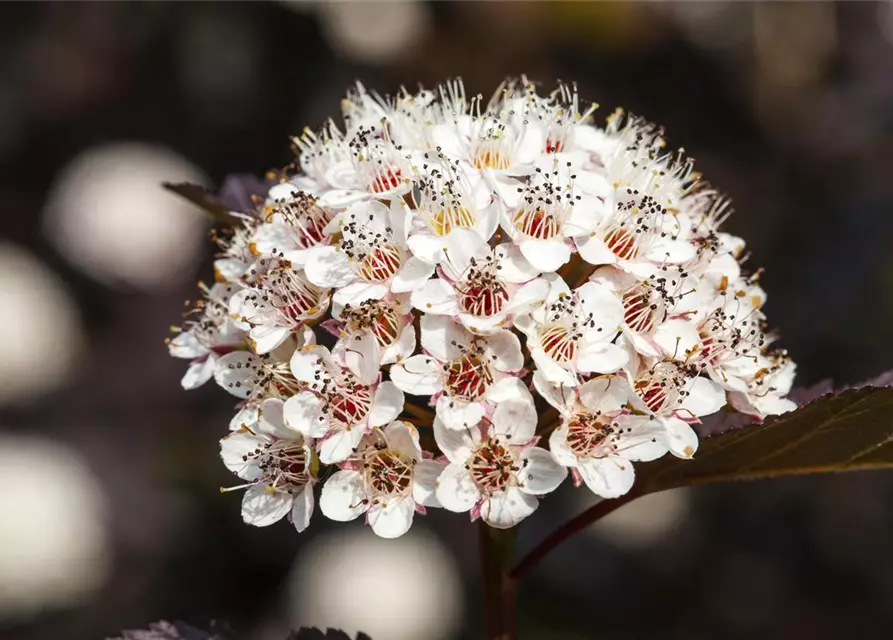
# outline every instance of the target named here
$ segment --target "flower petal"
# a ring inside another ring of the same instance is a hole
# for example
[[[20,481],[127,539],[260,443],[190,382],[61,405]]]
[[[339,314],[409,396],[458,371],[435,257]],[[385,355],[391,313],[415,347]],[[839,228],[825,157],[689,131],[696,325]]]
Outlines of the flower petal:
[[[456,323],[451,317],[434,315],[423,315],[420,320],[421,332],[421,343],[424,350],[442,362],[449,362],[460,357],[472,340],[472,335],[461,325]]]
[[[547,451],[539,447],[529,447],[523,451],[520,457],[522,468],[518,473],[519,486],[522,491],[534,495],[544,495],[555,490],[567,476],[567,469],[556,461],[554,457]]]
[[[334,246],[322,245],[309,250],[306,256],[304,271],[307,278],[311,283],[317,286],[330,288],[337,287],[345,287],[356,279],[353,269],[348,257],[343,253],[338,251]]]
[[[630,461],[617,457],[582,460],[577,468],[583,480],[591,491],[602,498],[615,498],[626,494],[632,487],[635,480],[635,474],[633,465]]]
[[[457,430],[469,429],[476,426],[481,420],[485,413],[485,406],[479,402],[471,402],[460,399],[455,399],[445,394],[437,398],[436,409],[437,415],[447,428]]]
[[[415,510],[414,501],[409,497],[391,499],[385,503],[373,506],[369,510],[367,516],[368,521],[374,533],[380,537],[388,539],[398,538],[408,531],[411,527]]]
[[[486,342],[486,356],[488,361],[492,361],[493,366],[499,371],[513,373],[520,371],[523,367],[524,360],[519,339],[514,333],[506,330],[500,330],[488,336]]]
[[[689,412],[695,416],[700,417],[712,414],[720,410],[726,403],[725,391],[713,381],[702,377],[696,377],[689,381],[685,388],[688,395],[684,398],[680,405],[684,412]]]
[[[432,357],[424,355],[415,355],[393,365],[390,370],[391,380],[404,392],[415,395],[432,395],[442,389],[442,380],[443,374],[440,363]]]
[[[315,501],[312,484],[308,484],[303,490],[294,497],[294,502],[291,513],[291,522],[298,532],[303,532],[309,525],[311,517],[313,513]]]
[[[338,429],[325,438],[320,446],[319,455],[320,461],[325,464],[333,464],[344,461],[354,453],[363,437],[364,433],[363,429],[356,427]]]
[[[687,361],[700,345],[700,337],[695,323],[687,320],[677,318],[668,320],[664,322],[656,328],[653,334],[653,340],[661,349],[665,355],[677,360]]]
[[[579,396],[582,403],[588,410],[594,413],[600,412],[608,414],[618,412],[628,402],[631,390],[627,381],[617,375],[589,380],[579,388]]]
[[[435,494],[437,499],[444,508],[451,511],[460,513],[470,511],[481,498],[480,492],[462,463],[451,463],[443,471],[437,480]]]
[[[570,260],[571,254],[571,247],[559,236],[551,240],[524,240],[519,243],[520,251],[532,266],[542,272],[550,272],[555,271]]]
[[[413,306],[423,312],[432,314],[455,315],[458,311],[458,305],[455,291],[447,282],[439,278],[431,278],[422,287],[413,291],[411,295],[411,301]]]
[[[366,510],[366,495],[364,481],[361,473],[351,470],[341,470],[332,475],[323,485],[319,501],[320,510],[328,518],[335,521],[345,522],[355,519]]]
[[[408,456],[414,460],[420,460],[422,457],[422,450],[419,443],[419,434],[415,427],[410,423],[402,421],[396,421],[386,426],[383,430],[384,435],[389,449],[398,451]]]
[[[386,425],[396,419],[403,410],[405,401],[404,393],[393,381],[385,381],[378,385],[373,400],[367,419],[370,426],[375,427]]]
[[[583,372],[608,373],[616,372],[624,366],[629,361],[629,353],[619,345],[608,343],[586,345],[580,351],[577,358],[577,368]]]
[[[450,429],[439,417],[435,417],[433,424],[434,435],[438,448],[451,463],[464,463],[471,454],[477,443],[474,436],[478,433],[478,429]]]
[[[533,496],[525,493],[516,487],[509,487],[505,491],[494,494],[484,501],[481,508],[481,517],[490,526],[499,529],[507,529],[514,526],[533,513],[538,508],[538,500]]]
[[[293,498],[290,493],[279,491],[269,491],[264,485],[255,485],[246,490],[242,502],[242,516],[245,523],[259,527],[271,525],[284,517],[292,509]]]
[[[391,283],[391,290],[396,293],[407,292],[413,291],[423,286],[428,279],[433,275],[435,267],[433,263],[424,261],[412,255],[405,263],[393,279]]]
[[[301,392],[285,401],[283,408],[283,418],[287,426],[309,438],[318,438],[324,436],[329,428],[328,420],[324,417],[322,403],[316,395],[310,392]]]
[[[214,376],[218,385],[237,397],[248,398],[254,390],[259,368],[259,361],[257,357],[245,351],[236,351],[222,356],[217,362],[215,369]]]
[[[492,416],[492,426],[494,433],[505,438],[512,444],[520,445],[528,442],[534,437],[537,423],[537,415],[534,403],[527,400],[507,400],[498,404]]]
[[[691,458],[697,450],[698,446],[698,436],[692,427],[686,422],[674,417],[662,419],[666,434],[668,447],[671,453],[681,458]]]
[[[191,390],[200,387],[213,377],[216,369],[217,357],[209,353],[207,357],[191,362],[188,367],[186,372],[181,380],[182,387],[186,390]]]
[[[435,492],[438,478],[446,467],[444,463],[431,460],[419,460],[416,464],[413,475],[413,486],[412,490],[413,500],[418,504],[428,507],[441,507]]]

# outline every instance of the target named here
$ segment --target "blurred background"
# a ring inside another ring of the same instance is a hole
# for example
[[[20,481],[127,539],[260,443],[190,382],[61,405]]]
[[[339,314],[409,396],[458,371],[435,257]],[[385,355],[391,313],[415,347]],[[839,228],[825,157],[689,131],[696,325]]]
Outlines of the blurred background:
[[[378,540],[360,522],[331,526],[321,517],[300,537],[284,521],[265,530],[241,524],[238,496],[217,494],[217,486],[233,482],[216,457],[234,400],[212,384],[187,394],[178,385],[186,363],[168,358],[163,341],[201,278],[211,278],[207,220],[158,186],[167,179],[218,185],[229,172],[261,173],[290,161],[288,136],[339,112],[339,99],[356,78],[384,94],[461,74],[470,92],[490,93],[505,75],[524,73],[548,85],[556,78],[578,81],[582,96],[601,103],[600,120],[619,105],[665,125],[672,144],[683,145],[709,180],[730,194],[738,207],[727,228],[748,240],[751,268],[765,267],[769,317],[800,365],[801,386],[832,376],[839,383],[855,382],[893,366],[893,7],[887,3],[593,3],[375,2],[327,4],[285,1],[240,3],[0,3],[0,285],[3,337],[0,341],[0,637],[19,640],[94,640],[165,618],[205,627],[221,619],[250,639],[279,640],[289,626],[316,624],[366,630],[375,640],[481,638],[474,530],[461,516],[434,511],[397,544]],[[636,502],[569,542],[533,573],[521,590],[521,638],[788,638],[888,638],[893,615],[893,476],[879,473],[798,479],[665,493]],[[526,549],[592,500],[567,484],[522,527],[520,546]]]

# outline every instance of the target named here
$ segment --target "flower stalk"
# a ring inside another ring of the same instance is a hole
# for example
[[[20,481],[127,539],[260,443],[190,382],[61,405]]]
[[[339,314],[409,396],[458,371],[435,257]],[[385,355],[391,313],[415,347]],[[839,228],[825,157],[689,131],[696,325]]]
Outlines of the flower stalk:
[[[508,529],[497,529],[490,527],[483,521],[478,521],[480,560],[484,589],[486,636],[487,640],[516,640],[516,616],[517,582],[510,574],[510,569],[515,553],[516,527]]]

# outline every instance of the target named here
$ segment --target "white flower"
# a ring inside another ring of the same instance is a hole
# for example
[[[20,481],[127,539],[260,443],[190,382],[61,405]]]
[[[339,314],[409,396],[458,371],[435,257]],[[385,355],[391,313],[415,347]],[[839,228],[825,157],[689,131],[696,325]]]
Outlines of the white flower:
[[[213,232],[212,238],[222,251],[220,255],[214,260],[214,269],[215,281],[219,283],[233,283],[243,281],[253,281],[253,277],[249,270],[256,267],[257,257],[252,250],[251,239],[257,224],[255,220],[243,217],[241,225],[226,230]]]
[[[757,360],[759,368],[748,382],[746,391],[733,391],[729,393],[729,402],[737,410],[763,419],[770,415],[776,415],[792,411],[797,408],[797,404],[785,397],[789,393],[793,383],[796,366],[783,351],[765,356],[760,356]]]
[[[498,331],[487,336],[475,336],[448,317],[427,315],[421,318],[421,341],[425,354],[411,356],[394,365],[390,370],[391,380],[404,391],[416,395],[432,396],[438,417],[448,428],[461,429],[476,425],[488,411],[488,403],[492,397],[516,394],[519,382],[515,376],[521,371],[524,362],[520,343],[516,335],[506,330]]]
[[[308,252],[312,247],[328,242],[328,235],[325,230],[334,217],[333,213],[319,206],[314,198],[306,193],[300,191],[291,183],[283,183],[273,186],[270,190],[267,204],[263,208],[263,221],[254,232],[251,238],[251,246],[254,252],[262,256],[285,259],[301,268],[306,262]]]
[[[608,373],[616,371],[627,363],[629,355],[622,347],[615,344],[623,314],[622,303],[609,288],[599,283],[588,282],[572,292],[560,277],[554,276],[551,281],[551,290],[544,304],[533,312],[521,327],[527,335],[527,346],[538,369],[553,383],[574,387],[581,373]]]
[[[424,159],[423,170],[426,174],[417,181],[417,200],[415,204],[415,214],[407,244],[415,256],[429,263],[438,264],[443,260],[445,243],[443,239],[457,229],[474,229],[483,241],[489,241],[498,226],[497,204],[492,200],[492,195],[484,180],[463,170],[458,164],[454,164],[442,154],[438,154],[438,161]]]
[[[695,258],[696,252],[694,246],[686,240],[677,238],[682,228],[665,205],[648,193],[626,187],[616,189],[610,199],[609,206],[595,229],[589,235],[576,238],[575,242],[580,255],[584,260],[594,265],[614,265],[639,277],[647,277],[656,273],[664,264],[679,264]]]
[[[285,418],[289,426],[312,438],[320,438],[319,448],[320,460],[327,465],[347,459],[358,446],[362,438],[371,428],[385,425],[396,419],[403,410],[404,394],[392,381],[380,382],[379,352],[374,335],[367,331],[339,342],[332,354],[324,347],[311,347],[295,351],[290,363],[292,373],[297,380],[304,384],[304,389],[285,402]]]
[[[557,462],[571,470],[576,486],[584,482],[591,491],[603,498],[615,498],[627,493],[632,487],[635,477],[633,462],[655,460],[667,452],[667,436],[663,423],[650,417],[633,415],[623,412],[631,391],[625,380],[617,377],[604,377],[591,380],[576,388],[551,384],[537,371],[533,379],[539,393],[560,412],[561,422],[549,437],[550,451]]]
[[[292,375],[288,360],[291,354],[287,345],[270,354],[257,354],[244,350],[237,350],[220,357],[217,361],[214,372],[214,378],[218,385],[236,397],[246,400],[248,404],[256,405],[269,397],[284,399],[301,389],[301,383]],[[304,342],[308,346],[316,341],[310,328],[305,328]]]
[[[385,538],[396,538],[407,532],[411,526],[416,511],[424,512],[426,506],[439,506],[434,493],[436,480],[444,468],[443,463],[424,459],[415,427],[407,422],[391,422],[381,430],[377,428],[364,438],[356,454],[325,482],[320,499],[320,508],[326,517],[338,521],[349,521],[365,513],[367,522],[376,534]]]
[[[323,324],[337,336],[342,337],[366,331],[371,331],[377,342],[380,352],[380,361],[382,365],[392,364],[411,355],[416,347],[416,333],[408,295],[390,295],[381,299],[371,298],[356,298],[354,304],[349,303],[343,306],[335,305],[333,309],[334,322],[327,321]]]
[[[221,440],[221,457],[227,468],[244,480],[245,484],[222,490],[246,489],[242,502],[242,517],[245,522],[257,526],[266,526],[274,523],[287,515],[299,533],[308,527],[314,506],[313,486],[316,480],[314,458],[301,433],[286,427],[283,418],[283,404],[281,400],[269,399],[262,405],[262,417],[256,425],[256,430],[241,428]]]
[[[455,316],[472,332],[484,334],[510,327],[513,314],[523,313],[544,300],[549,288],[547,281],[536,277],[539,272],[526,261],[515,246],[506,243],[492,248],[476,233],[469,229],[455,229],[444,241],[444,258],[441,264],[441,277],[432,278],[411,295],[413,306],[426,314]]]
[[[228,307],[229,299],[237,289],[234,285],[218,283],[209,288],[201,284],[204,299],[198,303],[177,335],[167,342],[170,356],[192,360],[181,382],[184,389],[193,389],[202,385],[213,377],[219,356],[243,344],[245,340],[244,332],[236,327],[229,316]]]
[[[498,404],[490,421],[485,421],[473,428],[465,430],[450,430],[436,419],[434,424],[435,436],[439,447],[450,462],[437,481],[436,496],[443,507],[454,512],[472,512],[472,518],[480,517],[490,526],[503,529],[512,527],[534,512],[538,505],[537,497],[551,492],[564,480],[568,471],[556,462],[546,450],[534,446],[537,417],[532,398],[528,395],[527,399],[508,399]]]
[[[329,304],[329,292],[310,283],[301,269],[297,268],[288,261],[282,260],[261,277],[257,284],[246,288],[233,295],[229,304],[230,312],[239,327],[247,330],[252,349],[259,354],[270,353],[291,337],[295,337],[301,345],[307,322],[315,320],[324,314]]]
[[[330,246],[319,246],[309,251],[305,269],[309,280],[320,287],[335,287],[334,301],[341,305],[360,302],[371,297],[382,298],[389,292],[397,293],[413,291],[423,285],[434,271],[435,266],[409,254],[406,244],[406,238],[409,213],[403,201],[394,200],[389,208],[379,202],[371,201],[355,204],[340,214],[329,227],[335,227],[340,233],[340,240]]]

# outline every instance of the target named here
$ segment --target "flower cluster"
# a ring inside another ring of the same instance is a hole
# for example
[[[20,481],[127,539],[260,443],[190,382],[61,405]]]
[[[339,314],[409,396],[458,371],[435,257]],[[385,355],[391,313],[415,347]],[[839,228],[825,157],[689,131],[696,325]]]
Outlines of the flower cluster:
[[[343,101],[344,129],[331,122],[296,139],[297,169],[285,171],[253,213],[234,216],[234,228],[217,233],[216,285],[202,288],[202,298],[169,344],[171,355],[191,360],[182,386],[194,389],[211,378],[240,400],[228,434],[221,442],[222,461],[244,482],[243,517],[249,524],[266,525],[287,516],[300,532],[310,523],[318,481],[320,509],[331,520],[365,519],[380,537],[399,537],[428,506],[469,513],[500,529],[516,525],[569,475],[605,499],[625,494],[634,482],[634,464],[669,454],[690,459],[699,445],[693,423],[725,407],[760,418],[789,411],[794,365],[784,351],[772,349],[762,310],[766,297],[756,276],[743,272],[744,242],[718,229],[730,211],[729,202],[705,183],[681,153],[668,153],[659,128],[618,111],[599,129],[571,85],[543,96],[524,78],[502,85],[490,101],[467,97],[461,81],[385,99],[358,87]]]

